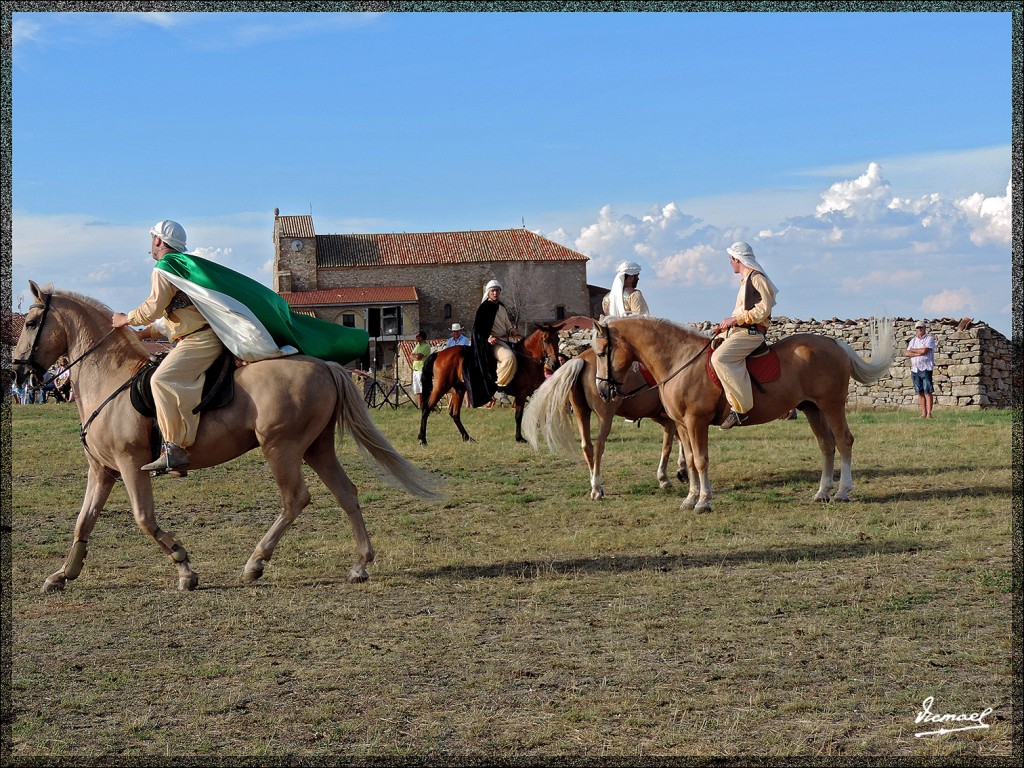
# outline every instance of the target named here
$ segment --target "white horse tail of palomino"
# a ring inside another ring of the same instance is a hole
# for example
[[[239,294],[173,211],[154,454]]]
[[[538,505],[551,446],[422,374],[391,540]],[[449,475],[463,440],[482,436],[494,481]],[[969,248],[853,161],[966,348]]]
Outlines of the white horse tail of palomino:
[[[585,367],[585,361],[577,356],[564,364],[533,394],[524,411],[522,424],[524,436],[536,451],[542,437],[549,450],[571,453],[579,451],[579,437],[574,418],[568,407],[570,394]]]
[[[841,340],[836,340],[849,357],[853,365],[853,378],[861,384],[873,384],[889,371],[895,357],[895,341],[893,324],[891,318],[872,319],[869,330],[871,347],[870,362],[861,357],[850,345]]]
[[[329,362],[328,365],[335,380],[339,393],[338,404],[336,408],[338,435],[342,438],[345,431],[350,432],[361,452],[375,463],[402,488],[414,496],[427,500],[440,500],[444,498],[436,479],[399,453],[379,430],[371,418],[362,396],[347,370],[337,363]]]

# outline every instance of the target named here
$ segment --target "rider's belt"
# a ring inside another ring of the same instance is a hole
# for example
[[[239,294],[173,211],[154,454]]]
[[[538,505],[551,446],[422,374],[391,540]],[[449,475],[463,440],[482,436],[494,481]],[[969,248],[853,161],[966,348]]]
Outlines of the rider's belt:
[[[755,329],[761,333],[766,334],[768,329],[767,326],[758,324],[737,324],[737,327],[752,329]]]
[[[194,330],[175,339],[172,343],[172,347],[177,345],[180,341],[192,335],[201,331],[206,330],[210,328],[210,324],[205,324],[200,327]]]

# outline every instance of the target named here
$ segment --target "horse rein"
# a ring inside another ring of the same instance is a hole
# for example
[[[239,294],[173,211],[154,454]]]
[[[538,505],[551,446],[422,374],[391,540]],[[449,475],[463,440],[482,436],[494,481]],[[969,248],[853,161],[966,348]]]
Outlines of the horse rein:
[[[613,377],[610,362],[611,358],[612,338],[610,333],[605,333],[608,343],[608,348],[605,353],[609,361],[606,365],[608,372],[608,377],[595,376],[596,380],[605,382],[608,386],[611,399],[619,398],[628,399],[647,389],[653,389],[661,387],[699,359],[713,343],[713,338],[695,355],[665,378],[653,385],[645,383],[627,392],[621,392],[622,383]]]
[[[44,302],[31,305],[29,309],[41,309],[42,313],[38,321],[29,354],[27,358],[19,358],[11,361],[16,365],[27,365],[31,370],[33,376],[37,376],[41,382],[46,372],[39,363],[34,359],[42,329],[49,312],[52,294],[47,293]],[[88,449],[86,438],[87,429],[102,410],[108,404],[118,395],[126,389],[130,387],[135,380],[145,369],[144,367],[107,397],[85,422],[80,429],[80,437],[84,446]],[[118,329],[113,327],[84,352],[63,368],[69,371],[100,346]]]
[[[52,294],[46,294],[45,302],[32,304],[29,309],[42,309],[42,313],[38,323],[28,357],[13,359],[12,363],[16,365],[25,365],[29,367],[34,375],[38,376],[41,382],[46,372],[38,362],[34,359],[42,329],[49,312]],[[69,372],[73,366],[77,364],[94,351],[111,335],[118,329],[112,327],[109,332],[103,336],[99,340],[71,362],[63,368]]]

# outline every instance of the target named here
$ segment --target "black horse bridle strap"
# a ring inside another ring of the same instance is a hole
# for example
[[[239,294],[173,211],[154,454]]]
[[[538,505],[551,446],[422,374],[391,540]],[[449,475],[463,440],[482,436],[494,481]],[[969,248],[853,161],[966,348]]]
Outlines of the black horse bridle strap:
[[[153,363],[149,363],[144,366],[110,394],[94,411],[80,429],[80,438],[83,444],[87,446],[86,439],[87,430],[91,424],[101,411],[123,391],[130,388],[136,380],[146,372],[149,368],[153,366]]]
[[[714,339],[709,339],[707,343],[693,357],[662,380],[653,385],[645,383],[619,396],[625,399],[629,398],[647,389],[652,389],[659,388],[676,376],[699,359],[711,345]],[[611,370],[609,365],[609,378],[605,380],[608,381],[617,388],[621,383],[611,377]],[[611,347],[611,333],[607,335],[610,350]]]

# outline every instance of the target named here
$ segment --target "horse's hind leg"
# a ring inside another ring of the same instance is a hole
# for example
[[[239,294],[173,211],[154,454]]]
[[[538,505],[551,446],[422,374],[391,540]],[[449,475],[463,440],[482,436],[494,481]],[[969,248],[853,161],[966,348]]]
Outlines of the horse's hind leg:
[[[845,400],[836,402],[832,406],[823,412],[840,454],[840,477],[839,486],[832,501],[850,501],[850,494],[853,488],[852,473],[852,451],[854,440],[846,418]]]
[[[366,566],[374,560],[374,552],[364,522],[356,488],[345,472],[337,458],[332,432],[328,429],[309,449],[304,458],[330,490],[348,516],[353,529],[359,559],[349,570],[347,579],[351,582],[365,582],[368,578]]]
[[[60,570],[47,577],[40,591],[46,593],[63,590],[67,581],[77,578],[82,569],[87,552],[87,540],[114,485],[114,476],[99,469],[90,466],[86,491],[81,509],[76,521],[73,544]]]
[[[817,440],[822,456],[823,467],[818,490],[814,497],[815,501],[826,502],[830,500],[830,494],[834,481],[834,463],[836,443],[835,438],[821,410],[815,404],[808,404],[802,408],[806,418]]]
[[[242,574],[246,582],[253,582],[259,579],[263,574],[266,562],[272,558],[275,549],[282,536],[311,498],[303,476],[299,448],[293,443],[283,446],[273,446],[263,445],[263,451],[282,496],[283,508],[281,513],[259,543],[247,561]]]

